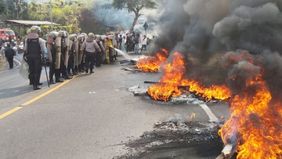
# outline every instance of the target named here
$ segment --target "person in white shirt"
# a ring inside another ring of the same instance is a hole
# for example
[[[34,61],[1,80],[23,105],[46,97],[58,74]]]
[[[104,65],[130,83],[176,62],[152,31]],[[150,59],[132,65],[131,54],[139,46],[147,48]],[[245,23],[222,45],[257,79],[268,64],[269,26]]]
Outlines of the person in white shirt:
[[[81,50],[84,50],[85,51],[86,59],[86,73],[88,73],[90,68],[90,74],[94,73],[93,71],[95,63],[95,59],[97,52],[101,52],[101,50],[95,39],[95,35],[93,33],[89,33],[88,37],[84,43],[83,44],[81,48]]]
[[[144,36],[141,40],[142,47],[141,48],[141,52],[148,50],[147,49],[148,39],[145,34]]]

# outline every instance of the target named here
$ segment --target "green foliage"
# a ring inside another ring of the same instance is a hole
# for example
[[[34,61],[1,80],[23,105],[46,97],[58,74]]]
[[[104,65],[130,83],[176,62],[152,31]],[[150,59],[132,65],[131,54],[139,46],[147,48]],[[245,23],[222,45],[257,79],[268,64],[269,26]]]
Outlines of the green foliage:
[[[114,0],[112,6],[118,9],[127,9],[129,13],[130,12],[132,12],[136,15],[135,16],[131,29],[132,32],[136,24],[138,19],[142,14],[141,13],[142,10],[147,8],[148,9],[153,9],[155,8],[157,4],[152,0]]]
[[[60,26],[41,26],[43,31],[46,32],[54,30],[66,30],[71,33],[75,33],[83,31],[84,32],[88,32],[103,33],[111,29],[100,23],[102,22],[97,21],[93,13],[94,1],[92,0],[53,0],[51,2],[46,0],[43,4],[42,1],[36,0],[0,0],[0,20],[13,19],[33,20],[46,21],[51,21],[60,24]],[[14,28],[17,32],[17,27]]]
[[[54,2],[50,4],[51,3],[37,3],[34,1],[29,4],[29,11],[30,19],[33,20],[45,20],[52,21],[66,27],[63,29],[67,29],[70,33],[75,33],[80,31],[79,23],[79,19],[81,14],[81,10],[84,8],[84,4],[81,3],[77,1],[71,1],[65,4],[63,0],[58,0]]]
[[[5,1],[4,0],[0,0],[0,15],[4,14],[6,9],[5,5]]]
[[[6,19],[19,19],[27,17],[27,8],[28,4],[25,1],[21,0],[0,0],[0,12],[1,18]]]
[[[140,14],[140,11],[145,8],[150,9],[154,9],[156,7],[156,3],[152,0],[114,0],[113,2],[113,6],[118,9],[126,9],[130,12],[134,12],[136,14]]]

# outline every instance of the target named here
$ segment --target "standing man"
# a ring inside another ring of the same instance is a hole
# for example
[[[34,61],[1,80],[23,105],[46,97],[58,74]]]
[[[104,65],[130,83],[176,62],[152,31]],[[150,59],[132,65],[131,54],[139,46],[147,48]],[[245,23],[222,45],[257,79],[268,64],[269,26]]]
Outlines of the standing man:
[[[5,56],[9,64],[9,68],[12,69],[13,69],[13,61],[14,57],[16,54],[15,50],[12,49],[10,44],[7,44],[7,47],[4,52],[5,52]]]
[[[103,58],[105,55],[105,49],[102,38],[101,36],[97,36],[97,37],[96,41],[99,46],[101,50],[101,52],[98,52],[96,60],[96,67],[100,67],[104,60],[104,58]]]
[[[122,34],[119,34],[118,37],[118,49],[122,50],[122,46],[123,40]]]
[[[148,39],[146,35],[145,34],[141,42],[142,45],[141,50],[141,54],[143,51],[147,51],[147,49]]]
[[[87,34],[85,33],[83,33],[79,35],[78,38],[78,72],[80,73],[84,71],[84,60],[85,62],[84,58],[85,54],[84,56],[85,51],[82,49],[83,42],[84,43],[87,36]]]
[[[41,32],[41,28],[37,26],[34,26],[30,28],[30,33],[29,33],[25,42],[25,49],[24,58],[27,62],[29,66],[29,70],[30,76],[29,74],[31,84],[33,85],[33,89],[35,90],[39,90],[39,84],[42,67],[42,61],[41,61],[44,56],[46,50],[48,50],[45,47],[45,41],[39,37],[39,33]]]
[[[61,75],[61,66],[62,64],[61,65],[62,58],[61,60],[62,56],[62,50],[61,52],[62,43],[61,45],[62,40],[62,36],[63,36],[61,32],[60,32],[56,38],[55,41],[56,54],[54,55],[56,55],[55,60],[55,73],[56,83],[64,82],[64,80]]]
[[[68,71],[68,75],[72,76],[75,75],[76,75],[75,66],[76,68],[75,58],[76,60],[77,44],[77,36],[76,34],[72,34],[71,36],[70,34],[69,41],[69,57],[67,71]]]
[[[49,75],[50,83],[51,84],[55,84],[54,79],[55,72],[56,68],[55,69],[56,63],[56,48],[55,41],[58,35],[58,32],[53,32],[55,31],[51,32],[47,35],[47,43],[48,57],[50,65]],[[55,80],[58,81],[60,80]]]
[[[112,57],[112,53],[113,43],[111,38],[109,37],[111,36],[107,36],[105,40],[105,44],[106,56],[106,63],[109,64],[113,62]]]
[[[137,54],[139,53],[140,45],[140,34],[139,33],[135,33],[137,34],[133,34],[135,35],[134,38],[134,53]]]
[[[90,68],[90,74],[94,73],[93,71],[95,63],[95,55],[97,52],[101,52],[101,50],[99,46],[95,40],[93,39],[95,39],[95,35],[93,33],[89,33],[88,37],[84,43],[83,44],[81,50],[85,50],[86,60],[86,72],[87,74]]]
[[[61,63],[60,70],[61,68],[62,77],[65,79],[71,79],[71,78],[68,74],[67,70],[69,58],[69,40],[68,33],[65,31],[60,31],[59,34],[61,37]]]

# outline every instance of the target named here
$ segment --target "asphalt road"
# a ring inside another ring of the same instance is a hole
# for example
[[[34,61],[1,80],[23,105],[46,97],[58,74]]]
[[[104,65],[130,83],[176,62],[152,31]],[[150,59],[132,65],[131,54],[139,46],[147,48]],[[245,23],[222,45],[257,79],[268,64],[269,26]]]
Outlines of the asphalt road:
[[[43,90],[35,92],[28,86],[28,82],[19,75],[17,69],[0,73],[0,113],[2,114],[18,106],[20,109],[4,118],[0,120],[0,159],[110,159],[114,156],[122,154],[126,151],[122,145],[122,143],[140,136],[146,131],[152,130],[154,123],[176,116],[188,117],[195,113],[197,121],[208,121],[209,119],[203,109],[196,105],[166,105],[162,104],[138,97],[135,97],[126,89],[137,84],[142,84],[144,80],[157,80],[159,75],[155,74],[133,73],[122,71],[120,65],[108,65],[95,70],[94,75],[83,75],[73,79],[56,90],[50,91],[42,98],[24,106],[21,105],[29,100],[39,96],[49,90],[45,82]],[[218,106],[212,105],[212,109],[218,117],[227,115],[227,105],[222,105]],[[54,85],[53,89],[59,85]]]

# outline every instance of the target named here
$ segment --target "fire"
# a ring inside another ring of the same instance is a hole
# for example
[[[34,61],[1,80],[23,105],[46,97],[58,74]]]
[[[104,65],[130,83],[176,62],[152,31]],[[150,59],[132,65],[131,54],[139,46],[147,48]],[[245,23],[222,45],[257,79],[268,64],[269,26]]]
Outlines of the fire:
[[[164,73],[163,76],[158,84],[153,85],[149,87],[148,92],[148,93],[153,99],[163,101],[167,101],[172,97],[180,96],[180,95],[186,91],[189,91],[194,93],[208,100],[214,99],[223,100],[230,98],[231,94],[230,90],[225,86],[224,85],[220,86],[212,85],[214,86],[206,87],[202,86],[200,83],[194,80],[190,80],[185,78],[186,67],[184,58],[182,54],[178,52],[174,52],[172,59],[172,61],[173,62],[164,64],[163,69]]]
[[[231,101],[231,111],[232,113],[230,118],[219,132],[225,144],[229,143],[237,145],[237,159],[277,159],[282,158],[282,129],[281,124],[282,118],[281,107],[281,103],[272,103],[272,98],[271,94],[266,85],[265,81],[263,80],[261,75],[260,75],[246,82],[246,89],[243,94],[234,96]]]
[[[184,80],[182,83],[189,86],[189,91],[195,93],[195,94],[200,96],[206,99],[207,100],[217,99],[218,100],[226,100],[230,98],[231,97],[231,93],[229,89],[229,88],[224,85],[213,85],[209,87],[205,87],[200,84],[199,82],[192,80]]]
[[[173,96],[177,96],[181,95],[181,91],[179,87],[180,86],[185,74],[185,64],[183,56],[178,52],[173,53],[173,59],[171,63],[169,63],[165,64],[163,68],[164,74],[160,81],[160,83],[153,85],[148,89],[148,93],[152,98],[156,100],[167,101]]]
[[[160,52],[156,53],[157,54],[153,57],[148,57],[142,58],[138,61],[136,66],[137,66],[138,69],[144,72],[158,72],[160,70],[161,66],[167,59],[168,55],[168,51],[166,49],[162,49]]]

